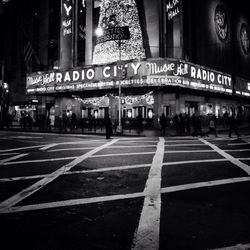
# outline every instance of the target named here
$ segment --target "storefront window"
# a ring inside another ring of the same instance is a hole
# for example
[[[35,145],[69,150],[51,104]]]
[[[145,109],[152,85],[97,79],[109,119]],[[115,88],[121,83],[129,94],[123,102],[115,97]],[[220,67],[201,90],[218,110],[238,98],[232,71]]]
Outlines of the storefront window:
[[[97,119],[98,117],[98,110],[94,110],[94,118]]]
[[[132,118],[132,109],[128,109],[127,112],[127,116],[128,118]]]
[[[152,109],[148,109],[148,118],[151,119],[153,118],[153,110]]]
[[[213,113],[213,105],[211,104],[207,104],[207,110],[206,114],[208,115],[212,115]]]

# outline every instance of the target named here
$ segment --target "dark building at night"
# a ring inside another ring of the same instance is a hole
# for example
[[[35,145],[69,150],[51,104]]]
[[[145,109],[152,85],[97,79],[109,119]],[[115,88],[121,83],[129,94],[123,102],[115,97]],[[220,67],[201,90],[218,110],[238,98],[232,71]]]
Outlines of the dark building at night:
[[[112,0],[11,0],[1,4],[1,24],[2,36],[0,58],[4,65],[4,81],[8,82],[10,91],[8,98],[9,112],[15,114],[14,122],[19,123],[21,111],[30,113],[34,120],[50,117],[53,126],[60,126],[64,117],[70,117],[73,112],[77,115],[78,122],[87,120],[91,116],[101,125],[107,113],[111,115],[112,120],[116,125],[120,119],[123,126],[130,124],[141,114],[144,126],[150,128],[157,128],[160,115],[164,112],[170,122],[176,114],[201,115],[206,123],[212,113],[221,118],[226,113],[230,114],[235,113],[245,121],[249,121],[250,111],[250,60],[249,27],[250,11],[245,1],[207,0],[200,1],[196,0]],[[95,30],[101,30],[103,33],[96,34]]]

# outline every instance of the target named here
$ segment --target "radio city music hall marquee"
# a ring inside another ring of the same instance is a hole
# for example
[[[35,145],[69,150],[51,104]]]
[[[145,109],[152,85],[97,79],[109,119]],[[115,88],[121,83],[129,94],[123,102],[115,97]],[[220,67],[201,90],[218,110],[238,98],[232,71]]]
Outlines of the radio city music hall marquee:
[[[177,86],[196,89],[223,93],[232,94],[232,81],[230,75],[219,72],[203,67],[183,61],[172,59],[162,59],[152,60],[149,59],[144,61],[122,62],[122,64],[112,64],[70,69],[65,71],[52,71],[28,74],[26,80],[27,94],[41,93],[47,93],[71,91],[80,91],[98,89],[108,89],[118,87],[119,83],[124,87],[164,86]],[[122,72],[125,68],[127,72],[126,79],[122,79]]]

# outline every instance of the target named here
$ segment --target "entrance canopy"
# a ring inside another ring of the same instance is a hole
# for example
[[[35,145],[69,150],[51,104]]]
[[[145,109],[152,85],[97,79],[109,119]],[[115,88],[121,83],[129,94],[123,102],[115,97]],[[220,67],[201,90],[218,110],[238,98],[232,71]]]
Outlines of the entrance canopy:
[[[78,68],[74,68],[62,71],[58,70],[43,72],[28,74],[26,80],[26,89],[28,94],[43,94],[61,92],[70,92],[118,88],[120,83],[123,88],[165,86],[177,86],[185,88],[200,90],[231,95],[233,94],[233,84],[231,75],[213,70],[205,67],[180,60],[172,59],[149,59],[141,61],[125,61],[121,63],[116,63],[105,65],[95,65]],[[241,79],[239,86],[240,90],[246,84],[245,92],[250,92],[249,83]],[[124,69],[126,69],[126,77],[124,80]],[[237,92],[237,81],[234,88]]]

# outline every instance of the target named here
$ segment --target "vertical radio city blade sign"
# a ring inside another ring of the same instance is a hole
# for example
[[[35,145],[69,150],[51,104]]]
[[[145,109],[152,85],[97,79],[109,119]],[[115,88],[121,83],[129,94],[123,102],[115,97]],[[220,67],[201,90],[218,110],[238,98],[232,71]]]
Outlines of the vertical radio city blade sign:
[[[60,42],[60,68],[62,69],[66,69],[72,67],[73,57],[73,52],[72,54],[73,48],[73,0],[61,0],[61,15]]]

